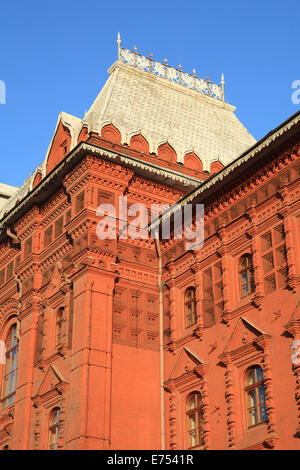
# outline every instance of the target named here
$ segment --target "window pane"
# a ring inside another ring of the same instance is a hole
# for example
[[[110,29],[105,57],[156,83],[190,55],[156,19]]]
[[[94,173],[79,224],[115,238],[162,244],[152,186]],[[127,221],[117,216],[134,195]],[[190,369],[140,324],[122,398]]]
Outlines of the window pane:
[[[244,272],[243,274],[242,272],[242,296],[247,296],[249,292],[248,285],[248,272]]]
[[[267,420],[266,408],[264,403],[260,405],[260,421],[263,422]]]
[[[257,382],[263,381],[263,372],[261,367],[257,367],[256,370],[257,378]]]
[[[190,433],[190,446],[193,447],[197,445],[196,435],[196,431],[194,431]]]
[[[248,392],[249,402],[249,404],[251,408],[256,406],[256,395],[255,390],[252,390]]]
[[[188,419],[189,426],[189,430],[191,430],[195,429],[196,425],[196,422],[195,415],[193,414],[189,416]]]
[[[248,374],[247,385],[251,385],[255,383],[255,370],[253,367],[249,372]]]
[[[258,420],[257,415],[257,410],[256,408],[252,408],[250,409],[249,410],[249,422],[250,420],[249,425],[251,426],[257,424]]]
[[[189,401],[189,409],[194,409],[196,406],[196,397],[194,393],[190,398]]]

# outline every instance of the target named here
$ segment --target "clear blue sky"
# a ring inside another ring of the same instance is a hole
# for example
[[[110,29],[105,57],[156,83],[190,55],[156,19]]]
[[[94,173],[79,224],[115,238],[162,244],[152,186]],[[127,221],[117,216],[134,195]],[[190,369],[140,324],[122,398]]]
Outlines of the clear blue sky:
[[[107,70],[117,57],[116,33],[120,30],[123,46],[132,49],[135,44],[140,53],[147,55],[151,50],[154,59],[162,61],[166,56],[170,65],[176,66],[181,63],[184,71],[191,72],[194,67],[200,77],[205,77],[208,72],[212,81],[219,82],[222,71],[226,82],[225,89],[227,101],[237,107],[236,114],[257,140],[298,110],[300,106],[291,103],[292,82],[300,78],[300,45],[299,36],[300,0],[234,0],[220,1],[187,0],[143,1],[64,0],[56,1],[19,0],[14,2],[0,2],[0,80],[5,81],[7,89],[6,105],[0,104],[0,182],[19,186],[44,158],[55,127],[59,111],[65,111],[81,118],[97,96],[107,77]]]

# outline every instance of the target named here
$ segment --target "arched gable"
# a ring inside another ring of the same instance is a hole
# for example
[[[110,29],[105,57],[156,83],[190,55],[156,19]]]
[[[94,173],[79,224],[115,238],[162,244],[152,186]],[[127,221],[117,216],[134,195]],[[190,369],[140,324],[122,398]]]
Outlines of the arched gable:
[[[159,145],[157,152],[159,158],[163,159],[169,162],[176,163],[177,161],[177,155],[175,151],[168,142],[162,143],[164,144]]]
[[[111,123],[109,124],[104,126],[101,130],[101,138],[108,141],[113,142],[111,143],[121,144],[121,134],[119,130]]]
[[[210,173],[217,173],[223,169],[224,167],[224,166],[218,159],[217,161],[211,162],[210,169]]]
[[[139,134],[133,135],[130,140],[130,147],[140,152],[145,153],[149,153],[149,144],[142,134],[140,132]]]
[[[51,147],[48,156],[46,164],[46,174],[48,174],[60,163],[70,150],[71,142],[71,137],[69,129],[63,125],[62,121],[60,121],[53,139]]]
[[[198,171],[202,171],[203,169],[203,165],[201,160],[194,152],[190,152],[186,154],[184,158],[184,167],[194,170]]]

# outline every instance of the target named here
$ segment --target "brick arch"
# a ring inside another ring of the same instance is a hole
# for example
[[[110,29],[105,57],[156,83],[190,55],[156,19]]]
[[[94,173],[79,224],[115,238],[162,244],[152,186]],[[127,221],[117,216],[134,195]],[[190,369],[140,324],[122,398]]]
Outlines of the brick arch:
[[[203,165],[201,159],[193,152],[189,152],[191,153],[186,154],[184,158],[184,166],[187,168],[198,171],[202,171],[203,169]]]
[[[121,134],[119,130],[112,124],[107,124],[109,125],[105,125],[101,130],[101,138],[108,141],[113,142],[111,143],[121,144]]]
[[[145,139],[141,133],[140,133],[131,137],[130,142],[130,147],[140,152],[145,153],[149,153],[149,144],[146,139]]]
[[[157,153],[159,158],[163,159],[169,162],[176,163],[177,161],[177,155],[175,151],[171,146],[168,142],[161,144],[158,148],[158,149]]]
[[[11,325],[16,321],[17,321],[18,307],[18,302],[16,299],[12,298],[5,302],[4,304],[0,310],[0,339],[2,339],[2,336],[5,336],[5,331],[8,330]]]
[[[223,169],[224,167],[224,165],[218,160],[213,162],[212,162],[210,166],[210,173],[217,173]]]

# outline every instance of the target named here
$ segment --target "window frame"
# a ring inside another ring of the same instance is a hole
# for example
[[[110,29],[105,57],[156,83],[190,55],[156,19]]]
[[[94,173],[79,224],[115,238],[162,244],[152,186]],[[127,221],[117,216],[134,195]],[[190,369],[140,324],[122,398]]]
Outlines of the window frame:
[[[184,294],[184,322],[185,328],[189,328],[197,323],[197,305],[196,294],[196,290],[195,286],[190,286],[185,289]],[[193,296],[190,298],[186,297],[188,296],[188,292],[193,292]],[[192,313],[188,313],[188,309],[191,304],[192,306]],[[191,321],[187,321],[189,316],[191,316]]]
[[[186,448],[189,450],[195,449],[199,447],[204,446],[204,418],[203,405],[200,391],[194,390],[188,394],[185,403],[185,413],[186,431],[185,436],[186,444]],[[190,417],[195,414],[195,427],[190,429]],[[194,408],[190,407],[189,409],[189,404],[193,396],[196,397],[195,401],[196,405]],[[191,436],[194,431],[196,438],[196,444],[192,446]]]
[[[266,389],[264,382],[264,376],[262,367],[258,363],[247,368],[245,372],[243,383],[245,400],[246,422],[247,429],[251,429],[257,426],[268,422],[266,407],[266,403],[265,399]],[[249,375],[253,369],[254,373],[255,380],[253,384],[248,384]],[[255,398],[256,404],[251,406],[250,399],[250,393],[248,392],[252,392],[255,391]],[[257,380],[257,370],[260,369],[262,376],[262,380]],[[260,401],[260,397],[259,390],[263,387],[264,392],[263,395],[263,401]],[[262,407],[264,410],[265,419],[262,419]],[[256,423],[252,423],[253,416],[257,416],[255,419]],[[252,411],[255,410],[255,414],[253,415]]]
[[[15,318],[14,321],[9,325],[6,336],[5,345],[5,364],[2,365],[2,369],[1,398],[0,396],[1,409],[7,408],[12,405],[15,401],[17,386],[18,373],[19,361],[19,349],[18,328],[18,324]],[[14,383],[12,392],[10,391],[11,383],[11,378],[12,374]],[[11,341],[11,345],[8,348],[8,342]],[[13,359],[11,358],[15,352],[15,358]],[[16,329],[14,333],[12,333],[12,329]],[[12,370],[12,364],[16,365]],[[8,387],[9,393],[5,393]]]
[[[58,448],[58,443],[60,438],[60,434],[62,429],[61,410],[60,407],[57,406],[51,409],[49,416],[48,435],[48,450],[57,450]],[[55,421],[56,413],[58,410],[58,418],[56,422]],[[53,442],[52,439],[53,436],[55,436],[55,440]]]
[[[255,292],[254,273],[253,259],[252,254],[247,252],[247,253],[242,254],[239,259],[238,266],[239,285],[240,299],[244,299],[249,296]],[[243,275],[247,273],[247,289],[248,293],[244,294],[243,291],[245,283],[243,281]],[[243,259],[251,260],[250,261],[250,262],[247,266],[243,267],[242,264]]]

